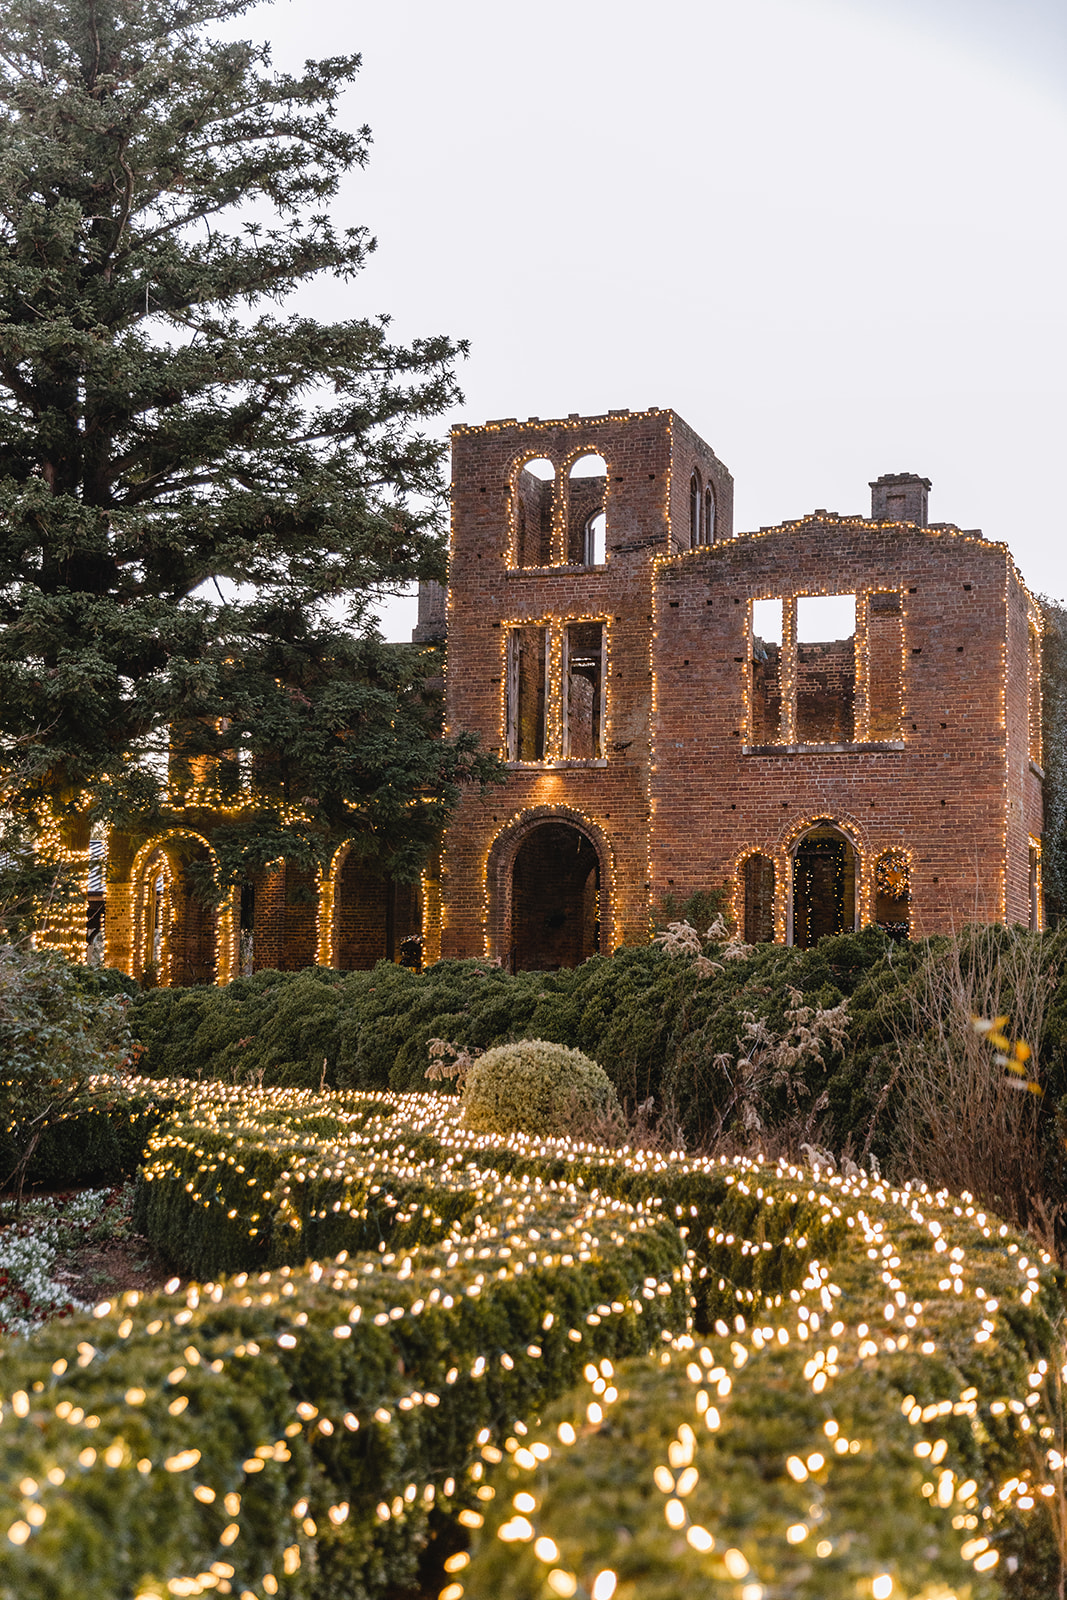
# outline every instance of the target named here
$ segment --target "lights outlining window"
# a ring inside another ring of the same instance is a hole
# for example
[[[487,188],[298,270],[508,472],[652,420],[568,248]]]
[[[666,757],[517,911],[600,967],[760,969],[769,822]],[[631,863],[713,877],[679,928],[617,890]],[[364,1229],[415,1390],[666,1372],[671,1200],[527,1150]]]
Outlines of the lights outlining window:
[[[555,467],[545,458],[535,458],[523,463],[518,472],[515,485],[515,564],[519,567],[536,567],[550,565],[552,558],[552,540]]]
[[[604,457],[596,453],[585,453],[572,463],[567,479],[567,511],[564,558],[567,563],[588,566],[602,565],[606,559],[606,548],[608,468]]]
[[[564,689],[563,706],[563,759],[599,759],[603,754],[604,695],[603,690],[604,626],[602,622],[570,624],[564,629],[562,673]]]
[[[598,761],[604,758],[606,733],[607,627],[603,618],[586,618],[506,627],[506,756],[512,762]]]
[[[695,547],[703,542],[702,535],[702,525],[703,497],[701,480],[699,472],[694,470],[691,476],[690,485],[690,545]]]
[[[548,629],[542,625],[510,628],[508,635],[507,692],[507,754],[510,761],[536,762],[544,760],[546,755],[547,671]]]

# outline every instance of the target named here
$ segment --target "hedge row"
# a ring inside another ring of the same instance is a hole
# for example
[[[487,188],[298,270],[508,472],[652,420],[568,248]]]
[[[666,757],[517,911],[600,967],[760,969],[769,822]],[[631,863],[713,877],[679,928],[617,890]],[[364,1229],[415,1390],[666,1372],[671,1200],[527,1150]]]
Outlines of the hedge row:
[[[396,1249],[436,1242],[506,1208],[516,1182],[621,1202],[645,1214],[658,1212],[675,1222],[692,1248],[698,1327],[708,1326],[725,1304],[734,1309],[801,1283],[810,1251],[832,1259],[844,1238],[845,1226],[839,1205],[826,1206],[810,1184],[786,1190],[768,1206],[720,1160],[628,1152],[513,1136],[474,1135],[465,1129],[453,1097],[267,1090],[202,1085],[187,1093],[180,1108],[151,1135],[140,1177],[134,1223],[185,1272],[201,1276],[289,1264],[346,1250]],[[757,1240],[742,1254],[734,1237]]]
[[[584,1360],[631,1356],[684,1328],[690,1307],[679,1233],[653,1214],[516,1178],[483,1196],[466,1232],[457,1228],[440,1244],[336,1258],[332,1263],[235,1277],[177,1297],[127,1295],[97,1315],[56,1324],[0,1357],[2,1483],[0,1593],[4,1600],[80,1600],[86,1593],[122,1597],[220,1593],[366,1598],[416,1582],[421,1564],[433,1571],[478,1516],[477,1476],[484,1463],[517,1444],[543,1405],[574,1382]]]
[[[490,1475],[486,1523],[475,1535],[472,1562],[457,1554],[442,1600],[540,1600],[540,1596],[662,1600],[693,1592],[717,1600],[786,1594],[796,1600],[845,1600],[882,1595],[1046,1600],[1060,1591],[1067,1550],[1059,1517],[1062,1497],[1064,1276],[1033,1256],[1033,1245],[947,1198],[843,1184],[817,1188],[847,1213],[848,1241],[831,1274],[813,1262],[802,1289],[700,1339],[684,1335],[659,1357],[586,1369],[595,1390],[576,1391],[549,1409],[523,1455],[513,1455]],[[790,1176],[763,1172],[747,1179],[777,1203]]]
[[[73,1600],[91,1592],[131,1600],[200,1593],[376,1600],[417,1584],[448,1599],[591,1594],[601,1572],[616,1576],[621,1600],[689,1589],[738,1598],[744,1583],[837,1600],[888,1574],[902,1593],[989,1594],[1014,1563],[1010,1594],[1043,1600],[1059,1583],[1045,1487],[1062,1496],[1064,1279],[1047,1260],[968,1200],[772,1167],[469,1136],[458,1126],[455,1103],[429,1095],[315,1095],[211,1086],[154,1136],[144,1200],[158,1230],[195,1252],[225,1218],[238,1275],[177,1297],[128,1295],[96,1316],[57,1324],[0,1356],[0,1600]],[[305,1267],[249,1272],[269,1213],[280,1239],[359,1238],[378,1247]],[[583,1404],[574,1446],[531,1429],[587,1367],[610,1426]],[[660,1346],[669,1364],[649,1366],[617,1365]],[[825,1424],[861,1449],[836,1459]],[[669,1494],[652,1472],[697,1473]],[[716,1542],[705,1552],[686,1537],[690,1522]],[[462,1567],[470,1532],[480,1534],[472,1566]],[[670,1500],[682,1507],[678,1529],[665,1517]]]
[[[483,961],[441,962],[421,975],[382,963],[372,972],[259,973],[219,989],[159,990],[140,998],[130,1016],[144,1051],[142,1070],[152,1076],[195,1077],[305,1087],[424,1090],[429,1041],[436,1037],[476,1050],[535,1036],[579,1049],[605,1067],[621,1099],[633,1107],[650,1096],[673,1107],[689,1145],[742,1118],[739,1062],[752,1055],[747,1023],[763,1018],[770,1036],[786,1036],[791,989],[799,992],[805,1005],[829,1008],[848,1000],[848,1048],[803,1056],[788,1071],[749,1075],[744,1098],[769,1128],[809,1112],[834,1149],[870,1147],[881,1161],[891,1155],[899,1095],[900,1045],[916,1038],[915,997],[940,987],[953,940],[892,943],[875,927],[823,940],[808,951],[766,944],[739,959],[725,959],[722,948],[706,947],[713,966],[671,957],[658,947],[624,949],[569,971],[509,975]],[[1043,936],[997,927],[967,930],[957,946],[965,971],[991,963],[1006,975],[1031,954],[1043,972],[1048,1001],[1042,1037],[1029,1039],[1039,1058],[1047,1128],[1045,1190],[1050,1205],[1067,1201],[1056,1123],[1058,1107],[1067,1115],[1067,984],[1060,982],[1067,952],[1067,930]],[[1010,975],[999,998],[1001,1011],[1015,1009]]]
[[[135,1175],[151,1132],[158,1127],[176,1103],[174,1095],[161,1092],[160,1085],[144,1083],[132,1088],[117,1079],[102,1079],[75,1108],[44,1128],[28,1169],[27,1185],[47,1189],[118,1182]],[[0,1181],[17,1166],[19,1150],[0,1128]]]

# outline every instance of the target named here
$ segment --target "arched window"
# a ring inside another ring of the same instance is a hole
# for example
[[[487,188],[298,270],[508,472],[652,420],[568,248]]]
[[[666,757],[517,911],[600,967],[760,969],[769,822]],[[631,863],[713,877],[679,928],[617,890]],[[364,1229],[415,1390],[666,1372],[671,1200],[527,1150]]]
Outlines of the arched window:
[[[551,563],[552,516],[555,478],[555,467],[545,458],[536,458],[524,463],[517,474],[515,490],[515,564],[519,567],[547,566]]]
[[[910,934],[910,865],[907,851],[900,849],[885,851],[875,862],[875,923],[894,939],[907,939]]]
[[[699,473],[694,470],[690,484],[690,541],[693,548],[701,542],[702,492]]]
[[[565,545],[565,558],[568,563],[587,566],[603,564],[606,558],[606,504],[608,480],[607,462],[600,454],[588,453],[575,460],[570,469],[567,481],[567,523]]]
[[[588,566],[602,565],[606,559],[606,514],[602,511],[598,511],[586,522],[584,546],[584,564]]]
[[[852,844],[840,830],[827,821],[818,823],[801,837],[793,852],[792,943],[800,948],[809,948],[824,937],[854,930],[856,923],[856,902],[857,858]]]
[[[703,543],[712,544],[715,540],[716,512],[715,498],[712,487],[708,485],[705,491],[704,502]]]

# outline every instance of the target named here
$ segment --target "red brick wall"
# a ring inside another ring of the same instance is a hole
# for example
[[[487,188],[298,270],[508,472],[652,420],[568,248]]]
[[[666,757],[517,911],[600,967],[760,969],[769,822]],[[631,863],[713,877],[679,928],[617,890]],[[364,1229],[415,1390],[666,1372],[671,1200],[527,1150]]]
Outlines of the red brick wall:
[[[442,858],[443,921],[440,952],[446,955],[501,954],[490,936],[500,839],[515,819],[543,807],[545,815],[566,811],[584,823],[603,851],[603,897],[611,909],[602,927],[602,948],[648,939],[648,802],[652,556],[667,549],[673,439],[682,424],[667,411],[550,422],[505,423],[453,433],[453,530],[450,569],[447,697],[449,726],[476,731],[488,747],[505,754],[506,623],[563,624],[583,617],[607,623],[605,756],[599,765],[549,764],[513,768],[506,791],[466,796],[446,837]],[[601,454],[607,463],[607,563],[595,571],[569,564],[533,574],[508,568],[510,501],[517,463],[537,455],[549,458],[563,479],[573,461],[587,452]],[[704,463],[720,475],[720,527],[729,528],[729,477],[704,445]]]
[[[730,880],[738,857],[757,849],[776,859],[782,884],[789,850],[806,822],[825,816],[838,822],[859,849],[861,872],[868,880],[876,856],[892,846],[910,850],[913,931],[929,933],[1000,916],[1007,749],[1001,706],[1005,680],[1005,583],[1009,580],[1024,645],[1025,599],[1007,573],[1007,550],[966,535],[818,516],[660,564],[655,657],[657,679],[656,760],[651,783],[655,821],[651,847],[653,893],[680,896]],[[745,692],[749,601],[756,598],[819,592],[856,592],[863,615],[868,592],[898,588],[902,595],[905,656],[903,748],[812,749],[748,752]],[[1010,881],[1022,885],[1027,852],[1012,843]],[[1025,674],[1022,712],[1012,712],[1025,740]]]

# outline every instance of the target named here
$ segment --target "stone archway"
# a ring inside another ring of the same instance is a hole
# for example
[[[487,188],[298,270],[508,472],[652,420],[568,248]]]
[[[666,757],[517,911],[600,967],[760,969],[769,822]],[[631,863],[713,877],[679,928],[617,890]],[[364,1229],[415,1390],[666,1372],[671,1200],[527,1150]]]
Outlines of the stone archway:
[[[606,844],[586,821],[567,812],[549,811],[504,831],[489,855],[490,951],[510,970],[550,971],[576,966],[605,948],[606,930],[610,928],[610,874]]]
[[[854,930],[857,924],[858,859],[856,849],[844,832],[826,819],[816,823],[801,835],[792,851],[791,943],[800,948],[809,948],[824,937]]]

